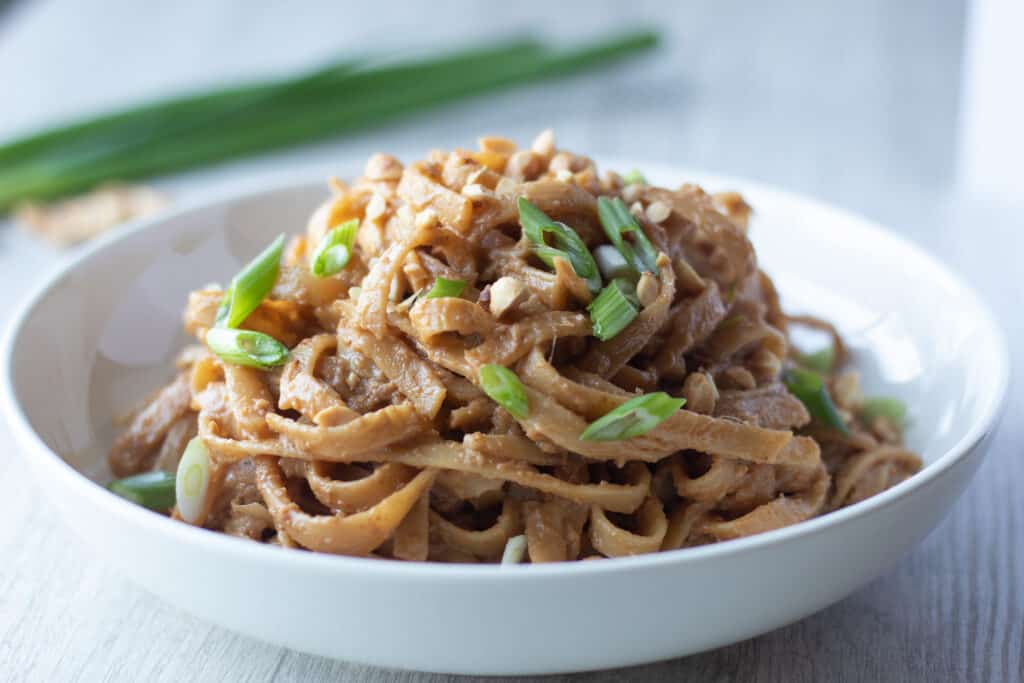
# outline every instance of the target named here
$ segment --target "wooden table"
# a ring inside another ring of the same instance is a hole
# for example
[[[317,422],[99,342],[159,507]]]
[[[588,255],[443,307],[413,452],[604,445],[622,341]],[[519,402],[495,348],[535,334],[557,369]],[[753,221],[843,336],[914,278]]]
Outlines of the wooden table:
[[[430,146],[468,145],[477,133],[502,132],[523,140],[550,124],[572,148],[680,163],[749,176],[820,196],[891,224],[953,264],[987,295],[1011,336],[1017,368],[1024,367],[1020,259],[1024,251],[1019,209],[957,198],[951,192],[963,7],[953,2],[772,3],[770,8],[730,2],[671,11],[652,2],[518,3],[503,10],[500,25],[486,8],[438,2],[428,15],[337,4],[253,9],[250,3],[189,1],[170,4],[126,2],[17,4],[0,18],[0,83],[4,92],[0,136],[65,115],[202,81],[313,63],[339,50],[460,41],[532,26],[571,27],[581,35],[634,21],[656,22],[672,34],[664,53],[642,64],[550,87],[508,93],[370,133],[359,138],[169,180],[164,186],[181,195],[301,167],[326,172],[335,160],[357,158],[380,148],[418,155]],[[981,473],[938,530],[885,575],[841,603],[787,628],[718,651],[633,669],[578,676],[589,680],[998,681],[1024,680],[1024,499],[1019,490],[1024,478],[1024,391],[1019,370],[1003,422]],[[384,671],[303,655],[214,628],[150,596],[116,573],[62,526],[1,427],[0,442],[10,445],[0,464],[0,679],[19,681],[231,681],[308,680],[441,681],[450,677]],[[66,259],[9,228],[0,228],[0,259],[7,284],[0,294],[0,311],[8,311],[32,282]]]

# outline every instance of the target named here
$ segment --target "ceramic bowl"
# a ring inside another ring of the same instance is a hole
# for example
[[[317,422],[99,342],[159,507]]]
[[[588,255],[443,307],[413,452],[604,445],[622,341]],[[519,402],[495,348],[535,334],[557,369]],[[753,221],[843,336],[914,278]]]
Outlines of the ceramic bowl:
[[[327,191],[321,181],[286,184],[187,207],[96,242],[28,298],[7,333],[3,383],[4,409],[20,450],[52,505],[98,556],[159,597],[209,621],[262,640],[319,655],[397,668],[472,674],[533,674],[619,667],[688,654],[738,641],[792,622],[834,603],[879,575],[936,526],[966,487],[982,458],[1006,390],[1008,364],[1005,340],[987,309],[963,282],[917,247],[868,221],[808,199],[751,182],[633,162],[612,167],[640,167],[659,185],[695,180],[710,189],[739,189],[757,211],[751,230],[762,267],[777,281],[787,311],[816,313],[835,322],[850,341],[868,393],[897,395],[911,407],[908,444],[922,454],[926,467],[908,481],[864,502],[792,527],[721,544],[631,558],[534,566],[455,566],[350,558],[281,550],[190,527],[144,510],[107,492],[105,453],[115,433],[112,419],[168,379],[172,358],[185,341],[180,315],[189,290],[211,281],[225,281],[280,231],[298,232]]]

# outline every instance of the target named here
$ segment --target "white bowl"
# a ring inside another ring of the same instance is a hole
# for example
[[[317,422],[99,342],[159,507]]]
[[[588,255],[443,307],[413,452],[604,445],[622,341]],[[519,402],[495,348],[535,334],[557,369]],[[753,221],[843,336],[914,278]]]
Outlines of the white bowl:
[[[819,611],[883,572],[939,522],[974,475],[997,417],[1008,379],[1007,346],[992,317],[968,287],[921,250],[867,221],[816,202],[752,183],[648,165],[640,166],[658,184],[697,180],[710,189],[739,188],[757,211],[752,230],[762,266],[777,280],[787,310],[820,313],[848,332],[870,393],[896,394],[908,402],[913,418],[907,441],[927,462],[921,474],[865,502],[793,527],[717,545],[617,560],[530,566],[451,566],[349,558],[281,550],[197,529],[146,511],[105,491],[105,458],[115,416],[167,379],[172,357],[185,340],[179,321],[188,290],[211,281],[225,281],[279,231],[298,232],[326,191],[320,181],[282,187],[185,208],[96,243],[30,297],[7,334],[3,400],[11,429],[50,501],[101,556],[164,600],[230,629],[309,653],[398,668],[474,674],[531,674],[618,667],[693,653],[748,638]]]

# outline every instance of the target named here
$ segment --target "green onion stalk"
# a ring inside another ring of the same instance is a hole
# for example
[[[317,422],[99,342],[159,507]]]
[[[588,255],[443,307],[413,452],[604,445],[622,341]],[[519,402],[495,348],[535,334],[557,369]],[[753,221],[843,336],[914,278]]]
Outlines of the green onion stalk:
[[[533,40],[517,40],[482,49],[466,50],[438,58],[383,65],[367,60],[334,64],[301,77],[198,94],[143,106],[46,131],[0,146],[0,213],[22,201],[52,199],[85,190],[103,182],[149,177],[349,133],[494,89],[566,75],[605,64],[653,47],[657,35],[641,30],[569,50],[554,50]]]

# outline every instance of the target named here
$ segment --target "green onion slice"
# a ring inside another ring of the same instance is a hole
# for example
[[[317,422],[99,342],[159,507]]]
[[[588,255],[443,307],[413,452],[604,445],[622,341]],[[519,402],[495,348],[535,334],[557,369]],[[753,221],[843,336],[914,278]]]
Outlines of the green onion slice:
[[[207,331],[206,338],[207,346],[221,359],[237,365],[266,369],[284,364],[289,359],[289,351],[283,344],[266,334],[250,330],[221,328],[215,327]]]
[[[524,387],[514,372],[500,365],[494,364],[488,364],[479,369],[479,379],[481,387],[488,396],[498,403],[516,418],[523,419],[529,417],[529,401]]]
[[[150,471],[114,481],[108,485],[109,490],[126,499],[152,510],[165,511],[171,508],[175,503],[175,476],[163,471]]]
[[[635,292],[635,287],[630,281],[623,278],[618,278],[611,281],[587,307],[591,318],[594,336],[603,341],[613,338],[629,325],[638,315],[640,305]]]
[[[873,397],[864,399],[861,411],[861,417],[869,426],[877,417],[883,417],[892,422],[894,426],[901,427],[906,419],[907,409],[906,405],[898,399],[890,397]]]
[[[314,276],[323,278],[333,275],[345,268],[350,259],[360,224],[357,219],[352,219],[337,226],[327,233],[320,242],[312,257],[310,269]]]
[[[518,203],[520,222],[526,235],[535,245],[534,250],[537,255],[546,265],[553,267],[555,257],[564,257],[571,265],[575,273],[585,280],[591,292],[595,294],[601,289],[601,276],[593,256],[580,236],[570,227],[563,223],[554,221],[527,199],[520,197]],[[546,235],[551,235],[554,244],[549,246],[546,240]]]
[[[585,441],[608,441],[628,439],[648,432],[683,406],[686,402],[684,398],[675,398],[664,392],[655,392],[636,397],[624,403],[593,422],[583,432],[579,438]]]
[[[459,297],[468,283],[461,279],[449,279],[438,277],[433,286],[426,295],[425,298]]]
[[[199,436],[191,439],[185,449],[177,469],[175,490],[178,512],[183,520],[191,524],[201,524],[206,510],[206,497],[209,486],[210,472],[210,463],[209,452]]]
[[[834,348],[830,345],[812,353],[802,354],[798,356],[799,363],[804,367],[823,374],[831,372],[834,365],[835,353]]]
[[[845,434],[849,433],[848,429],[839,414],[824,384],[820,375],[813,371],[796,368],[787,371],[784,376],[784,381],[789,391],[803,403],[812,417],[820,422]]]
[[[634,168],[621,176],[625,185],[630,185],[637,184],[646,185],[647,181],[644,176],[639,170]]]
[[[632,265],[628,263],[616,247],[609,244],[603,244],[596,247],[593,252],[600,271],[606,281],[610,281],[616,278],[625,278],[635,282],[639,279],[639,275]]]
[[[279,272],[279,266],[285,240],[285,235],[281,234],[269,246],[234,277],[217,311],[215,323],[217,327],[236,328],[257,308],[274,286]]]
[[[627,261],[639,272],[648,271],[660,276],[660,272],[656,264],[658,252],[620,198],[600,197],[597,202],[599,219],[606,234],[611,242]],[[626,233],[632,233],[634,240],[632,244],[625,237]]]
[[[508,539],[501,560],[501,564],[518,564],[522,562],[527,548],[527,541],[526,536],[521,534]]]

